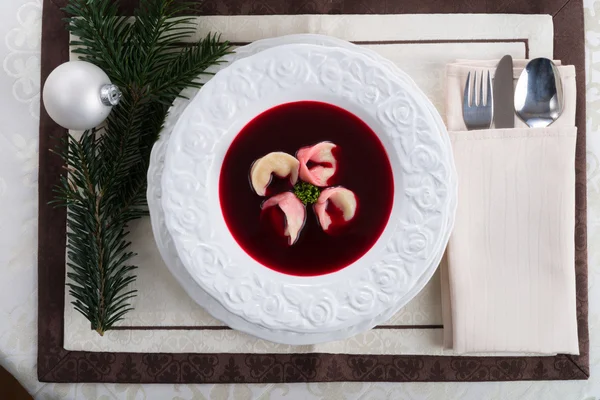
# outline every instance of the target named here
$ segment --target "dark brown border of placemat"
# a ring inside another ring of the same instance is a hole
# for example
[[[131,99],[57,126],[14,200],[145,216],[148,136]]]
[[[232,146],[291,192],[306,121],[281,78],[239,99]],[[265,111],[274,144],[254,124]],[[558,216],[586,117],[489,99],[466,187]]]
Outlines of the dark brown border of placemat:
[[[38,295],[38,379],[43,382],[198,383],[270,383],[312,381],[482,381],[587,379],[589,375],[589,353],[587,279],[587,211],[586,202],[584,36],[582,0],[408,0],[330,0],[205,0],[196,12],[203,15],[326,14],[475,13],[549,14],[553,16],[555,35],[554,41],[555,57],[564,63],[575,65],[577,73],[577,106],[576,121],[578,128],[576,159],[576,262],[577,308],[580,356],[559,355],[551,357],[456,357],[413,355],[286,354],[257,354],[121,353],[68,351],[63,348],[64,327],[65,249],[66,214],[64,209],[49,206],[53,188],[63,170],[61,160],[48,150],[66,132],[52,121],[41,106],[40,129]],[[68,60],[68,35],[61,20],[64,16],[60,10],[68,0],[43,0],[41,84],[56,66]],[[130,13],[135,0],[123,0],[123,13]]]

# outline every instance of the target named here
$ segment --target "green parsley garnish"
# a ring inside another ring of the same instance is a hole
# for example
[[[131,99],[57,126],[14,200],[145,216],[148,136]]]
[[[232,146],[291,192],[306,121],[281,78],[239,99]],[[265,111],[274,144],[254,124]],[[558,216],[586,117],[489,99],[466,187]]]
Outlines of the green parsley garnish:
[[[294,194],[306,205],[308,205],[316,203],[318,198],[320,194],[320,189],[317,187],[309,183],[303,181],[299,181],[294,187]]]

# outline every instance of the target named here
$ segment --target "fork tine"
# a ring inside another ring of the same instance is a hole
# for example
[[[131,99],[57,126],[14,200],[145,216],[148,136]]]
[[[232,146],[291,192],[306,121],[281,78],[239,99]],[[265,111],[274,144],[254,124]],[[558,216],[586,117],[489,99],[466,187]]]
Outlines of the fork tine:
[[[463,108],[465,108],[470,106],[469,102],[470,94],[470,84],[471,72],[469,72],[467,76],[467,78],[464,90],[463,99]]]
[[[484,73],[482,70],[481,73],[479,85],[479,100],[478,104],[479,106],[483,106],[484,104],[484,88],[485,82],[484,77]]]
[[[476,99],[477,89],[477,71],[473,71],[473,79],[471,91],[471,106],[473,107],[477,105]]]
[[[487,89],[486,106],[492,106],[493,102],[492,91],[492,83],[490,75],[490,73],[488,70],[487,79]]]

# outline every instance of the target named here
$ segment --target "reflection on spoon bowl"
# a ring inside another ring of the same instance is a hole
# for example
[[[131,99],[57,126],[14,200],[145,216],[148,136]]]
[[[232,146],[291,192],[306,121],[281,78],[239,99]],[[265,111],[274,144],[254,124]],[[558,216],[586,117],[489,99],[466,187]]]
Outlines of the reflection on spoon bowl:
[[[522,72],[518,80],[515,90],[514,101],[516,115],[530,127],[547,127],[560,117],[563,109],[563,94],[562,83],[558,69],[552,61],[546,58],[537,58],[530,61]]]

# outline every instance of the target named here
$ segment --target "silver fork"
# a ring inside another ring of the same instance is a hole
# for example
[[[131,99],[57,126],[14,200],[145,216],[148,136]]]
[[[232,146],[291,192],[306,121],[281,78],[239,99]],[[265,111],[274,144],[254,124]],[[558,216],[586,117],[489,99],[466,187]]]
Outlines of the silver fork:
[[[493,107],[492,84],[489,70],[487,76],[487,85],[485,101],[484,100],[484,78],[482,72],[479,84],[479,95],[476,99],[477,72],[473,71],[473,81],[471,85],[471,72],[468,73],[464,91],[463,102],[463,119],[468,130],[481,129],[488,129],[491,125],[493,117]]]

